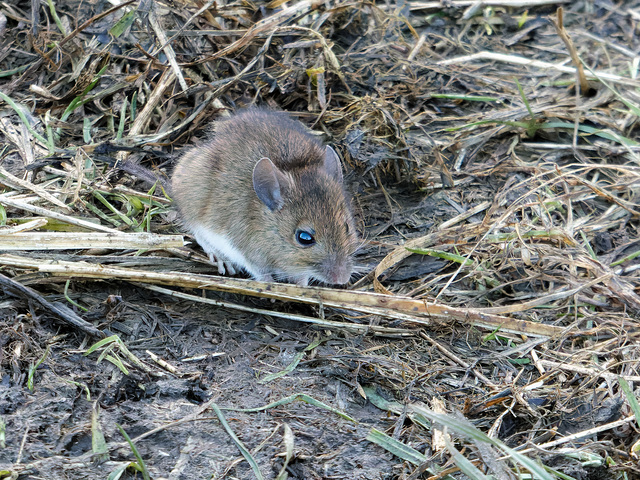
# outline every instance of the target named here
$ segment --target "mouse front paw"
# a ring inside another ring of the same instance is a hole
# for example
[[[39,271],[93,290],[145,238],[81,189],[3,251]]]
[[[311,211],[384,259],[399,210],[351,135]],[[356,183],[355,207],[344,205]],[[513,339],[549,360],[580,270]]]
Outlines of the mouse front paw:
[[[230,275],[235,275],[236,271],[232,263],[225,261],[219,257],[217,257],[213,254],[209,253],[209,258],[211,263],[216,265],[218,270],[218,275],[224,275],[228,273]]]
[[[208,255],[211,263],[217,265],[219,275],[223,275],[227,274],[232,275],[236,275],[236,268],[243,268],[246,262],[245,258],[242,252],[235,247],[232,242],[227,236],[218,234],[210,229],[200,226],[192,228],[192,232],[196,240]]]

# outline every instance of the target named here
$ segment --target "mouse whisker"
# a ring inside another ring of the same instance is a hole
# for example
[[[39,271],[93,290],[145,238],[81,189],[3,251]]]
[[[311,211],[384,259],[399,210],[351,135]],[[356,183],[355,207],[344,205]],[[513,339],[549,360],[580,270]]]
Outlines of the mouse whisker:
[[[368,273],[368,272],[370,269],[370,267],[365,265],[354,265],[353,268],[353,273],[355,274]]]

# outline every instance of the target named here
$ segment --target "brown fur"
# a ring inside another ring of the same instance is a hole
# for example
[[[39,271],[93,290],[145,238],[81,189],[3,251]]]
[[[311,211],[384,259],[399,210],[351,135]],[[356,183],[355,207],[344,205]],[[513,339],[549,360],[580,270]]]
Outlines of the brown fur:
[[[263,276],[283,277],[301,282],[310,277],[329,283],[344,283],[353,270],[352,258],[357,242],[354,224],[342,183],[328,173],[324,167],[325,147],[305,130],[304,126],[283,113],[259,109],[248,109],[216,124],[213,139],[205,145],[190,149],[179,162],[172,180],[174,198],[187,227],[192,230],[202,226],[226,237]],[[259,199],[253,187],[253,168],[262,157],[269,158],[287,180],[282,185],[283,208],[272,211]],[[298,228],[315,230],[316,244],[303,249],[295,240],[295,233]]]

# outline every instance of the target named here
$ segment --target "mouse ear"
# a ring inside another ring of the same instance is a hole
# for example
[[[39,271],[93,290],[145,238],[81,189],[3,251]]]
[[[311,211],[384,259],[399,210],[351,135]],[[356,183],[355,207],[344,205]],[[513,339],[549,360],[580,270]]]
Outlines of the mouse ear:
[[[263,157],[256,164],[253,171],[253,187],[259,199],[272,211],[278,210],[283,206],[284,202],[282,196],[280,184],[277,173],[277,169],[269,158]]]
[[[343,181],[342,167],[338,156],[332,147],[326,146],[324,162],[324,168],[327,174],[332,177],[341,184]]]

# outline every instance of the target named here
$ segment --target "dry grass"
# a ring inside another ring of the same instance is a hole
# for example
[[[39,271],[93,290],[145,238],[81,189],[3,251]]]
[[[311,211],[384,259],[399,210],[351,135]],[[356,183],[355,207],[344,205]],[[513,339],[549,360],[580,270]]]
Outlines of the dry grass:
[[[4,145],[0,158],[0,249],[4,294],[0,302],[9,312],[0,315],[1,346],[16,348],[16,319],[37,307],[89,334],[100,334],[75,302],[61,309],[45,299],[63,285],[66,298],[81,279],[127,282],[176,298],[308,323],[336,332],[404,339],[402,345],[391,340],[358,354],[349,382],[354,391],[397,419],[384,436],[367,437],[406,463],[389,478],[443,478],[461,468],[471,478],[482,478],[479,468],[498,478],[514,478],[533,466],[470,427],[468,421],[491,437],[574,478],[632,478],[637,474],[638,406],[632,385],[640,380],[638,265],[640,234],[639,52],[640,2],[566,2],[563,15],[546,1],[446,2],[414,2],[398,6],[350,2],[273,2],[258,7],[247,2],[167,5],[129,1],[102,12],[89,3],[47,2],[37,17],[24,6],[1,5],[6,22],[0,66],[0,130]],[[288,110],[328,138],[342,154],[366,244],[357,257],[364,271],[350,290],[274,285],[202,274],[213,268],[193,244],[184,247],[169,198],[157,184],[150,190],[109,166],[115,160],[142,163],[164,179],[181,147],[204,135],[210,119],[255,102]],[[201,299],[192,292],[202,289],[243,295],[232,299]],[[396,409],[384,403],[368,383],[387,389],[402,404]],[[252,305],[244,295],[275,299],[269,308]],[[0,357],[0,374],[19,380],[6,358]],[[427,425],[445,424],[441,412],[453,422],[445,431]],[[432,456],[407,449],[411,443],[429,452]],[[376,373],[374,381],[361,375],[368,368]],[[8,470],[23,471],[14,457]],[[60,252],[33,256],[27,250]]]

